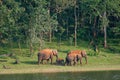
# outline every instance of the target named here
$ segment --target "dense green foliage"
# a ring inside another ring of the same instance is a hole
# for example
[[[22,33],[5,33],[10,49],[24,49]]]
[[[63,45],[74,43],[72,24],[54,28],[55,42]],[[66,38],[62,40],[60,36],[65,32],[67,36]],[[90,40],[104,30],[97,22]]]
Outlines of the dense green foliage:
[[[49,41],[50,42],[54,41],[59,43],[59,47],[60,46],[62,41],[67,41],[69,45],[78,45],[81,43],[80,40],[84,40],[88,42],[90,46],[93,46],[95,51],[98,51],[98,46],[103,44],[105,48],[108,47],[111,49],[109,45],[106,43],[115,43],[115,41],[117,45],[120,45],[119,40],[120,42],[120,0],[0,0],[0,46],[3,47],[8,46],[6,47],[11,48],[15,47],[14,43],[18,43],[18,48],[20,49],[22,48],[21,44],[26,44],[25,48],[26,47],[30,47],[30,53],[32,54],[34,49],[36,46],[34,45],[37,45],[37,50],[39,45],[39,49],[45,47],[45,43]]]

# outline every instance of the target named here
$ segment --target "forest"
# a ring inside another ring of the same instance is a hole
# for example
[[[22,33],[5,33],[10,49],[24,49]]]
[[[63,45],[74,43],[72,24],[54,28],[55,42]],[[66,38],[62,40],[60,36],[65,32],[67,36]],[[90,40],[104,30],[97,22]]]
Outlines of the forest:
[[[67,51],[72,49],[74,47],[79,47],[79,46],[83,47],[85,46],[83,45],[88,46],[84,49],[89,48],[95,53],[99,53],[101,48],[110,52],[116,53],[120,53],[120,0],[0,0],[0,55],[12,53],[25,53],[30,54],[30,56],[34,55],[35,52],[44,48],[53,48],[62,49],[62,45],[66,45],[67,47],[71,47],[72,45],[72,48],[67,49]],[[57,47],[53,47],[56,46],[57,44]],[[14,51],[17,50],[16,52]]]

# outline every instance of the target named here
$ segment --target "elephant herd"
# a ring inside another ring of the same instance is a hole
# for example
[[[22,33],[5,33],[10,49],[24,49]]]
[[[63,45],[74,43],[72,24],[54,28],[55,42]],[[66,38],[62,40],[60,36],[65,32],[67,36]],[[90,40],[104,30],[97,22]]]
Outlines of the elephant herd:
[[[68,53],[67,54],[65,58],[65,62],[64,63],[64,59],[60,58],[58,58],[58,51],[55,49],[42,49],[44,50],[40,50],[37,55],[38,57],[38,64],[42,63],[43,65],[43,60],[46,60],[48,64],[49,60],[51,60],[51,64],[53,64],[53,57],[56,56],[56,62],[57,64],[68,65],[76,65],[79,60],[81,65],[82,65],[82,58],[84,57],[86,61],[86,65],[87,63],[87,55],[85,50],[75,50],[71,51]]]

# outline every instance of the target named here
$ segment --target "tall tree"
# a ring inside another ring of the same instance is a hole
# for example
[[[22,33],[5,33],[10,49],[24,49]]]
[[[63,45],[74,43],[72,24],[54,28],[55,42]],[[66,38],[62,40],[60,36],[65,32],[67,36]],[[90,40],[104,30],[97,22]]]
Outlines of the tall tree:
[[[37,36],[38,39],[39,37],[40,44],[40,48],[44,45],[42,44],[44,40],[43,39],[46,34],[50,34],[49,37],[51,42],[51,37],[52,31],[56,30],[56,28],[58,24],[56,20],[57,20],[57,17],[54,13],[51,17],[50,12],[50,2],[48,2],[45,0],[38,0],[40,1],[36,0],[37,5],[35,13],[35,22],[36,34],[40,36]]]
[[[1,8],[0,6],[1,12],[1,16],[0,14],[1,20],[1,26],[0,24],[1,30],[0,28],[1,32],[0,30],[1,34],[0,36],[4,37],[4,41],[6,37],[7,42],[8,40],[12,48],[12,44],[13,40],[15,40],[16,35],[13,34],[18,34],[17,31],[18,33],[17,29],[18,25],[17,27],[17,23],[20,17],[22,10],[23,9],[19,6],[20,4],[20,3],[14,0],[5,0],[1,1],[1,5],[0,3]]]
[[[74,46],[77,46],[77,10],[76,12],[77,4],[77,0],[75,0],[74,3],[74,14],[75,20],[74,33]]]
[[[101,4],[102,9],[103,10],[99,12],[101,12],[102,24],[104,31],[104,48],[108,47],[107,46],[107,28],[109,20],[108,17],[114,12],[116,13],[114,14],[119,13],[120,13],[120,10],[117,8],[120,8],[119,3],[119,1],[118,0],[112,1],[108,0],[104,0],[101,2],[102,6]],[[115,3],[114,4],[114,5],[111,4]]]

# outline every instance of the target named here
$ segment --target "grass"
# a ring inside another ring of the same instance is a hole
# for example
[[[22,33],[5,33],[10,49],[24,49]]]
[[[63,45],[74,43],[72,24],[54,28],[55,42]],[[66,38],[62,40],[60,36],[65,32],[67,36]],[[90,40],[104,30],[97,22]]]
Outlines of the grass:
[[[37,50],[35,51],[33,56],[31,58],[29,55],[29,50],[27,49],[22,49],[21,53],[19,50],[20,49],[15,48],[12,50],[15,56],[16,57],[0,57],[0,60],[7,60],[7,62],[0,62],[0,74],[4,74],[19,73],[30,73],[47,72],[58,72],[75,71],[84,71],[101,70],[120,70],[120,54],[117,52],[113,52],[108,49],[106,49],[100,48],[100,50],[99,55],[94,56],[94,52],[95,53],[92,49],[87,47],[88,46],[86,42],[83,41],[83,42],[76,47],[69,45],[65,44],[61,44],[61,46],[57,46],[59,45],[55,43],[47,43],[47,46],[44,48],[54,48],[58,49],[58,56],[61,58],[65,59],[67,52],[71,51],[69,50],[74,50],[78,49],[83,50],[83,49],[87,51],[88,57],[88,64],[84,65],[85,61],[83,58],[83,65],[81,66],[79,62],[76,66],[66,66],[58,65],[52,64],[54,65],[48,64],[43,64],[37,65],[37,52],[38,52]],[[18,64],[14,64],[14,63],[16,59],[16,58],[20,60],[20,63]],[[3,49],[5,48],[0,48],[0,52],[1,52],[0,54],[2,54],[2,51],[10,52],[6,50]],[[9,67],[11,68],[9,69],[3,69],[3,65],[5,65]],[[54,57],[54,61],[55,63],[55,59]],[[118,50],[118,48],[116,45],[115,48],[116,46]]]

